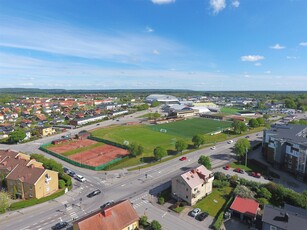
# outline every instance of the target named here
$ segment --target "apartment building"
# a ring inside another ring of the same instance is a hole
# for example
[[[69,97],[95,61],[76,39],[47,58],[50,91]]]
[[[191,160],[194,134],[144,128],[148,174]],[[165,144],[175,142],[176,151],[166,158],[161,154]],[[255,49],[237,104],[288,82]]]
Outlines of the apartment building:
[[[307,166],[306,168],[307,160],[307,126],[291,124],[285,125],[273,125],[270,130],[264,130],[262,146],[262,150],[263,154],[267,161],[273,165],[273,167],[283,169],[295,175],[298,179],[302,180],[307,179]]]
[[[192,205],[196,204],[196,202],[206,196],[212,192],[212,185],[214,178],[213,173],[207,169],[202,165],[194,169],[186,172],[172,179],[172,194],[174,198],[185,201],[189,204]]]
[[[7,182],[7,188],[9,193],[17,198],[24,199],[36,198],[38,199],[52,194],[58,190],[58,173],[54,171],[45,169],[41,163],[36,161],[25,154],[16,152],[9,150],[0,150],[0,175],[3,175]]]

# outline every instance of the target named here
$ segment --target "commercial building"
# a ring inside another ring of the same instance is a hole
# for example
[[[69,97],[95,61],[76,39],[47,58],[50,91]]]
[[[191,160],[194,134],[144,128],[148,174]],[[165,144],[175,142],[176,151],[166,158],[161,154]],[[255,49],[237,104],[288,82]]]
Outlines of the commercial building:
[[[174,96],[161,94],[152,94],[148,96],[147,96],[145,100],[146,102],[151,103],[156,101],[164,104],[179,104],[179,100]]]
[[[36,198],[38,199],[52,194],[58,190],[58,173],[54,171],[45,169],[41,163],[36,161],[25,154],[16,152],[9,150],[0,150],[0,175],[3,175],[7,182],[7,188],[9,193],[17,198],[24,199]]]
[[[267,161],[273,165],[273,167],[280,168],[285,170],[297,176],[299,180],[307,179],[307,166],[306,168],[307,160],[307,126],[291,124],[285,125],[273,125],[270,130],[264,130],[263,138],[262,149],[263,154]]]
[[[185,200],[188,204],[193,205],[199,200],[206,196],[212,192],[212,183],[214,179],[213,173],[207,169],[202,165],[194,169],[186,172],[172,179],[172,193],[173,197],[179,200]]]

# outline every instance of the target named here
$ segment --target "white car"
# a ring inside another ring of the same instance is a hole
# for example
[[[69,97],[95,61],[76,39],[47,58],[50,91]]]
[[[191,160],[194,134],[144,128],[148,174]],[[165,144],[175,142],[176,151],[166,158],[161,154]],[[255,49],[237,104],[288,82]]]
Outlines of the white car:
[[[233,143],[233,140],[230,140],[226,143],[231,144]]]
[[[200,208],[196,208],[192,210],[194,211],[191,212],[191,216],[195,217],[199,214],[201,213],[201,209]]]
[[[215,150],[216,148],[216,146],[212,146],[211,149],[211,150]]]
[[[75,179],[81,182],[84,182],[86,179],[82,176],[77,174],[75,177]]]

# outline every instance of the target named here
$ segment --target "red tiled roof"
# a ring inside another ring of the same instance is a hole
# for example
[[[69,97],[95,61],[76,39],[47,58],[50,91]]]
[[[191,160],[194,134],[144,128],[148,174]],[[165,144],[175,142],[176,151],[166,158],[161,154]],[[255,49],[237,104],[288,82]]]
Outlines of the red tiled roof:
[[[139,217],[129,200],[125,200],[115,204],[103,210],[100,210],[74,222],[74,225],[77,225],[79,230],[89,230],[87,229],[96,230],[121,230],[133,223],[139,220]]]
[[[256,216],[259,205],[259,203],[252,199],[244,198],[242,198],[238,196],[236,196],[236,197],[232,204],[230,208],[231,209],[240,213]]]

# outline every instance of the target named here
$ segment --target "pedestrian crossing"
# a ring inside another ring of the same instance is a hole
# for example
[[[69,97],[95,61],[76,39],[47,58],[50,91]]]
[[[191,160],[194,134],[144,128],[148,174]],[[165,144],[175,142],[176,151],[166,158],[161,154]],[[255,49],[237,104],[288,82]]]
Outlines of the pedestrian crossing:
[[[135,198],[131,200],[130,200],[133,205],[134,209],[137,209],[144,205],[149,203],[148,199],[147,199],[149,194],[148,193],[144,193],[142,194],[136,198]]]

